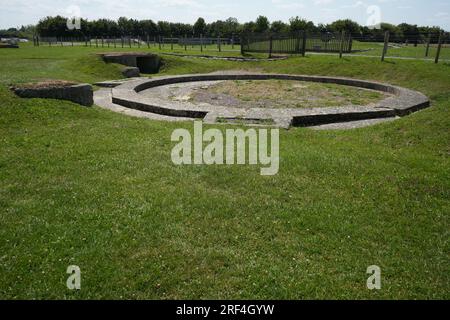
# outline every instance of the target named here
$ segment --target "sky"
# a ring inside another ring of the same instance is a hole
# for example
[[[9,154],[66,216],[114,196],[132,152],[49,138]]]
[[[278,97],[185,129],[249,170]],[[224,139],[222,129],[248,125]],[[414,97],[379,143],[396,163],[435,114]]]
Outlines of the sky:
[[[373,25],[375,20],[397,24],[404,22],[421,25],[439,26],[450,32],[450,0],[294,0],[52,0],[0,0],[0,29],[8,28],[37,23],[42,17],[58,15],[68,16],[79,10],[81,17],[91,20],[101,18],[116,19],[121,16],[138,19],[151,19],[155,21],[161,20],[175,22],[194,23],[198,17],[203,17],[208,22],[235,16],[241,22],[254,21],[258,15],[266,15],[271,21],[280,20],[287,22],[292,16],[299,16],[315,23],[329,23],[338,19],[349,18],[363,25]]]

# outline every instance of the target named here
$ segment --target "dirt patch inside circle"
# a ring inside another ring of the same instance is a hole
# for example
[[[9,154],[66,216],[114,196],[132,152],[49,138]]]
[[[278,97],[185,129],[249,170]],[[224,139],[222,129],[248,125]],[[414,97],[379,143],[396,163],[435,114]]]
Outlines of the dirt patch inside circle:
[[[389,96],[388,94],[377,91],[340,85],[296,81],[274,80],[236,80],[234,81],[221,81],[211,85],[192,88],[192,91],[184,95],[184,100],[196,103],[207,103],[212,105],[242,108],[316,108],[346,106],[365,106],[373,104]],[[180,99],[174,96],[173,99]]]

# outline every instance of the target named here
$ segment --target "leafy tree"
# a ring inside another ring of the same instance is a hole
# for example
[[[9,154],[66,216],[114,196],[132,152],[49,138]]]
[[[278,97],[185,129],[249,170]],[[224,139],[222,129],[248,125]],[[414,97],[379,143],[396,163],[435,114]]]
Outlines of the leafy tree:
[[[224,31],[225,35],[230,36],[238,32],[239,28],[239,23],[237,18],[230,17],[225,21],[224,26],[225,30]]]
[[[244,25],[242,27],[242,33],[251,33],[256,32],[256,26],[255,22],[246,22],[248,23],[244,23]]]
[[[158,21],[157,25],[158,27],[158,31],[159,35],[166,37],[169,37],[171,34],[172,28],[171,30],[171,25],[169,22],[165,21]]]
[[[404,40],[417,46],[419,34],[419,30],[417,26],[418,25],[412,25],[405,23],[403,23],[397,26],[402,34],[403,34],[403,38]]]
[[[298,17],[294,17],[289,20],[289,28],[291,32],[306,31],[307,31],[311,32],[316,31],[316,27],[312,21],[308,21],[297,16]]]
[[[282,21],[274,21],[271,25],[267,17],[259,16],[255,22],[239,23],[237,19],[231,17],[224,21],[218,20],[207,24],[203,18],[199,18],[194,25],[182,23],[174,23],[163,21],[156,23],[151,20],[138,20],[121,17],[116,21],[108,19],[101,19],[89,21],[81,18],[81,30],[68,30],[67,25],[67,18],[60,16],[42,18],[36,26],[24,26],[20,28],[11,28],[0,31],[2,37],[31,37],[36,33],[44,37],[81,37],[85,36],[96,37],[107,37],[159,35],[163,37],[193,35],[198,36],[202,34],[206,37],[215,37],[219,36],[231,38],[233,34],[239,37],[242,33],[263,32],[272,32],[276,33],[301,31],[325,33],[330,32],[338,32],[344,30],[351,33],[355,39],[363,41],[383,41],[385,31],[389,31],[391,35],[391,41],[412,43],[425,42],[428,38],[428,33],[432,33],[432,40],[435,44],[442,29],[436,26],[432,27],[412,25],[404,23],[397,26],[386,23],[381,23],[381,29],[370,29],[351,20],[338,20],[328,25],[320,24],[316,26],[313,22],[297,17],[290,18],[288,25]]]
[[[196,22],[193,27],[194,33],[194,35],[199,36],[205,34],[206,30],[206,23],[204,19],[200,17]]]
[[[284,33],[289,31],[289,26],[285,23],[282,21],[276,21],[272,22],[270,29],[271,32],[276,33]]]
[[[332,23],[327,27],[330,31],[339,32],[344,31],[351,34],[360,34],[361,30],[361,28],[359,24],[349,19],[344,19],[346,20],[338,20]]]
[[[256,19],[255,26],[255,32],[261,33],[266,32],[269,30],[270,24],[268,18],[264,16],[260,16]]]

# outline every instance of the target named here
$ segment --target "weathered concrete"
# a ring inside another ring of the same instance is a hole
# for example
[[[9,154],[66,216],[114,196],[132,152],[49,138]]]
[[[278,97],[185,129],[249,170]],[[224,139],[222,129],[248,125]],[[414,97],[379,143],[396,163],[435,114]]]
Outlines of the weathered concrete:
[[[140,69],[136,67],[125,67],[122,71],[122,75],[127,78],[133,78],[140,77]]]
[[[240,123],[255,124],[259,119],[261,123],[267,123],[270,119],[279,127],[288,128],[292,126],[313,126],[333,123],[385,118],[390,118],[398,116],[404,116],[430,106],[429,99],[421,93],[404,88],[381,83],[347,78],[314,76],[301,75],[228,73],[222,74],[215,73],[213,74],[174,76],[161,77],[152,79],[131,81],[112,89],[112,102],[125,107],[167,116],[182,117],[202,119],[206,122],[215,123],[228,119],[232,122],[238,119]],[[334,108],[288,109],[268,109],[254,108],[246,109],[215,106],[207,104],[195,104],[188,102],[169,101],[141,95],[141,91],[160,86],[197,81],[248,80],[268,80],[270,79],[317,82],[322,83],[329,83],[357,87],[385,92],[395,95],[370,106],[345,106]]]
[[[113,88],[123,84],[130,81],[142,79],[148,79],[147,77],[144,77],[140,78],[130,78],[115,80],[104,81],[95,83],[93,84],[96,86],[104,88]]]
[[[93,106],[93,90],[91,85],[87,84],[78,84],[80,85],[75,85],[59,87],[30,88],[13,88],[14,92],[19,96],[23,98],[45,98],[65,100],[71,101],[79,104],[85,106]]]
[[[105,62],[110,63],[116,63],[131,67],[139,68],[141,73],[154,74],[159,72],[161,65],[161,58],[157,55],[149,53],[102,53],[101,56]]]
[[[176,122],[185,121],[190,121],[195,119],[166,116],[147,112],[146,112],[128,108],[112,103],[112,95],[111,88],[103,88],[94,92],[94,101],[96,105],[104,109],[123,114],[129,116],[139,118],[143,118],[160,121]]]

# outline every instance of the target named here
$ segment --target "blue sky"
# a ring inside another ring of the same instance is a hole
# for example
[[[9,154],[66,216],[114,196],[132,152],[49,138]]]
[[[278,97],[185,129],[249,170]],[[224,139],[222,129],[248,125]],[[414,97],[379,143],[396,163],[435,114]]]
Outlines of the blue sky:
[[[82,17],[93,19],[104,17],[115,19],[121,16],[126,16],[130,18],[175,21],[191,23],[201,16],[210,21],[235,17],[241,22],[253,20],[260,14],[268,16],[271,21],[278,20],[288,21],[290,17],[297,15],[317,23],[328,23],[341,18],[350,18],[366,26],[371,14],[367,13],[368,8],[379,7],[382,21],[397,24],[403,22],[422,25],[438,25],[450,31],[450,0],[429,0],[425,1],[413,0],[52,0],[0,0],[0,28],[37,23],[41,17],[60,14],[67,16],[71,6],[76,6],[80,8]]]

